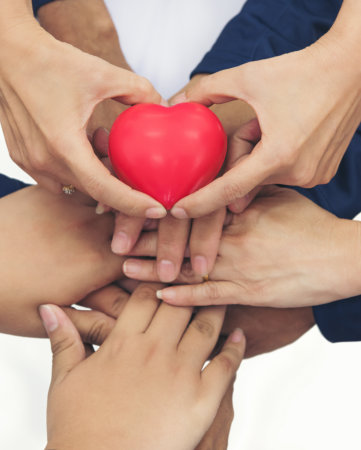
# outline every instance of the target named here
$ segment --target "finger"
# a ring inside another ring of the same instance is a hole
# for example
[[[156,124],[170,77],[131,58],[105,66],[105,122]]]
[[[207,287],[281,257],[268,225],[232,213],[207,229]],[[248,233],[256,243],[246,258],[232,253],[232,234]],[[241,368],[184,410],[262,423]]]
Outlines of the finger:
[[[202,372],[203,397],[208,400],[213,407],[217,409],[221,402],[241,363],[244,356],[246,341],[242,330],[236,329],[228,338],[222,350],[208,365]]]
[[[134,190],[114,177],[110,173],[98,159],[95,155],[89,143],[85,139],[80,142],[72,143],[78,150],[76,157],[72,152],[72,158],[68,160],[68,164],[78,182],[72,183],[77,187],[79,184],[82,190],[86,192],[93,198],[98,201],[130,216],[153,218],[163,218],[166,214],[166,210],[161,204],[150,197],[138,191]]]
[[[156,296],[156,290],[159,289],[160,284],[141,283],[135,290],[129,301],[124,308],[122,313],[118,319],[112,335],[112,339],[120,339],[126,336],[134,335],[145,332],[152,320],[154,315],[158,308],[160,303]]]
[[[109,143],[109,131],[102,127],[101,128],[97,128],[94,133],[92,139],[92,143],[95,151],[98,157],[107,157],[108,155]]]
[[[190,241],[190,251],[192,266],[196,273],[202,276],[207,276],[213,269],[218,251],[226,212],[225,207],[206,216],[194,220],[192,226]]]
[[[184,102],[196,102],[209,106],[215,103],[223,103],[237,98],[242,99],[240,88],[242,86],[241,71],[237,68],[232,69],[224,70],[201,78],[198,82],[191,85],[183,92],[174,97],[171,103],[172,105]]]
[[[145,218],[130,217],[125,215],[121,213],[116,213],[115,220],[115,227],[112,241],[111,246],[112,251],[116,254],[123,255],[128,254],[134,246],[138,239],[143,227],[144,222]]]
[[[89,308],[93,310],[99,311],[115,319],[118,318],[129,299],[129,294],[118,286],[113,284],[106,287],[100,289],[92,293],[86,297],[81,301],[77,304]]]
[[[208,308],[202,308],[195,316],[191,322],[180,343],[178,349],[184,355],[184,359],[194,367],[200,371],[211,353],[216,344],[223,324],[226,308],[224,307],[210,307]]]
[[[156,257],[157,253],[158,243],[158,232],[143,232],[133,248],[129,253],[129,257],[130,256]]]
[[[59,307],[52,305],[42,305],[39,309],[39,313],[46,331],[50,339],[53,356],[52,377],[52,383],[60,383],[75,366],[85,359],[85,350],[78,332],[74,325],[64,312]]]
[[[157,248],[157,270],[160,281],[167,283],[174,281],[178,275],[184,258],[185,250],[187,244],[190,226],[190,221],[186,220],[179,220],[169,215],[159,222]]]
[[[183,335],[185,330],[187,327],[192,316],[193,308],[184,308],[171,306],[164,303],[162,303],[159,307],[146,333],[158,340],[163,341],[168,346],[176,347]]]
[[[260,143],[249,156],[245,158],[235,167],[230,170],[224,175],[216,179],[210,184],[180,201],[172,208],[171,213],[174,217],[183,219],[191,217],[196,218],[204,216],[232,203],[236,200],[245,196],[257,186],[261,185],[271,172],[270,166],[263,161],[261,143]]]
[[[124,262],[123,267],[123,271],[126,276],[135,280],[140,280],[146,281],[159,282],[159,276],[157,270],[157,264],[155,260],[143,259],[129,259]],[[180,274],[174,282],[176,284],[194,284],[202,282],[202,276],[195,273],[189,261],[185,261],[182,265]]]
[[[239,214],[246,210],[248,206],[252,203],[254,199],[262,189],[262,185],[254,189],[249,193],[245,196],[228,205],[228,209],[233,213],[235,214]]]
[[[174,286],[166,288],[157,292],[157,297],[167,303],[172,305],[181,306],[197,306],[220,305],[224,305],[241,303],[236,286],[232,282],[222,281],[209,281],[204,283],[185,286]]]
[[[130,105],[141,103],[153,103],[160,104],[163,100],[161,96],[147,79],[127,70],[120,68],[106,62],[104,77],[101,81],[102,84],[99,87],[99,94],[102,100],[110,98],[125,104]]]
[[[113,329],[116,322],[114,318],[110,317],[103,313],[98,311],[89,311],[79,310],[72,308],[63,308],[64,311],[73,323],[81,337],[83,342],[92,345],[102,345]]]

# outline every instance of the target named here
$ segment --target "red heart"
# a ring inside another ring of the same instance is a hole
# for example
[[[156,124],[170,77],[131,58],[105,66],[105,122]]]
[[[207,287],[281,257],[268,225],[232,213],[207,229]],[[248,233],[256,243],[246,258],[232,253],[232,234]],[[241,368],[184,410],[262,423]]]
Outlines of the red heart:
[[[166,209],[170,209],[179,200],[206,185],[213,180],[221,169],[226,153],[227,142],[226,135],[220,122],[214,113],[202,105],[194,103],[184,103],[171,107],[167,107],[151,104],[140,104],[128,109],[119,116],[114,123],[109,137],[109,156],[115,171],[119,178],[130,186],[151,196],[163,204]]]

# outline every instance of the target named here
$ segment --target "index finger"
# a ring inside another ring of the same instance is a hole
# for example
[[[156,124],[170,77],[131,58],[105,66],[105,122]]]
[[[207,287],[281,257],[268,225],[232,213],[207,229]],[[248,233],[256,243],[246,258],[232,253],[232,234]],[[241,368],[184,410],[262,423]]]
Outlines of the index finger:
[[[262,153],[259,143],[250,155],[241,160],[239,164],[211,183],[203,188],[176,203],[170,212],[174,217],[182,219],[202,217],[230,204],[236,200],[245,196],[257,186],[262,184],[269,177],[270,169],[263,160]]]
[[[171,103],[173,105],[184,102],[197,102],[209,106],[216,103],[223,103],[242,98],[240,87],[242,84],[241,73],[238,67],[225,70],[213,74],[202,77],[199,81],[192,84],[183,92],[174,97]]]

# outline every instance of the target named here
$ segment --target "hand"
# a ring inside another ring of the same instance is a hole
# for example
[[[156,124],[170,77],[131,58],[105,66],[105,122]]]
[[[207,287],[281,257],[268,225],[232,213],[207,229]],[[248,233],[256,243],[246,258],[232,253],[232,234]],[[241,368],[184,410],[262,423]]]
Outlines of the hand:
[[[339,219],[321,208],[300,194],[292,190],[275,187],[268,187],[263,190],[252,204],[242,214],[233,216],[232,223],[224,231],[215,268],[210,274],[210,282],[199,284],[201,280],[186,265],[177,283],[194,283],[190,285],[169,287],[161,291],[158,295],[166,302],[178,305],[241,304],[258,306],[291,307],[316,305],[358,295],[361,291],[358,262],[360,253],[360,222]],[[154,262],[150,260],[136,260],[139,267],[138,279],[150,281],[155,279]],[[156,245],[156,236],[148,236],[141,245],[147,249],[147,256],[152,256]],[[123,264],[127,267],[129,260]]]
[[[209,215],[193,221],[176,219],[169,215],[159,221],[132,217],[116,212],[115,227],[111,247],[114,253],[120,255],[127,255],[132,251],[140,236],[143,231],[158,230],[157,251],[157,271],[160,281],[167,283],[174,281],[178,276],[183,262],[187,244],[189,243],[192,267],[196,273],[202,276],[208,275],[213,268],[217,255],[222,231],[225,219],[225,207]],[[112,171],[108,156],[108,141],[109,133],[106,129],[102,128],[95,131],[93,138],[93,145],[96,151],[102,158],[103,163]],[[127,276],[132,277],[136,276],[137,265],[127,265]],[[101,205],[101,209],[97,208],[99,214],[110,210],[107,206]]]
[[[315,44],[301,51],[247,64],[206,77],[202,77],[198,83],[194,83],[172,102],[193,101],[208,105],[239,99],[246,101],[256,112],[261,132],[259,138],[255,140],[255,148],[251,151],[246,138],[238,143],[238,150],[243,156],[235,167],[206,187],[182,200],[173,207],[172,214],[176,217],[199,217],[242,198],[257,186],[268,184],[280,184],[310,187],[331,181],[336,172],[340,162],[361,120],[361,102],[359,72],[359,63],[353,52],[356,40],[351,48],[345,36],[348,34],[347,25],[344,34],[339,31],[336,23],[334,28]],[[244,127],[237,132],[244,135]]]
[[[103,100],[113,98],[124,104],[131,104],[143,102],[160,102],[161,98],[148,81],[127,70],[116,67],[101,59],[83,52],[74,47],[56,40],[47,33],[34,21],[25,18],[10,32],[3,31],[2,38],[0,81],[0,117],[10,154],[16,163],[24,169],[40,183],[55,192],[59,192],[62,185],[72,184],[78,189],[97,200],[129,215],[141,217],[159,218],[165,216],[166,212],[162,205],[145,194],[135,191],[112,176],[95,155],[87,138],[86,127],[94,108]],[[15,66],[21,58],[23,70],[14,72],[11,68]],[[32,88],[28,89],[28,79],[32,79]]]
[[[294,342],[313,327],[315,323],[312,307],[284,309],[233,305],[227,308],[226,316],[222,331],[222,335],[228,336],[236,326],[243,329],[247,343],[245,354],[246,358],[273,351],[290,344]]]
[[[233,403],[233,389],[234,383],[231,382],[227,391],[221,403],[216,416],[212,424],[195,450],[227,450],[229,435],[234,416]]]
[[[241,361],[245,344],[243,333],[239,329],[233,333],[220,354],[202,371],[203,365],[216,342],[224,317],[224,308],[202,309],[190,323],[192,308],[175,308],[159,302],[155,297],[156,285],[142,285],[135,292],[125,307],[110,336],[97,352],[85,360],[85,351],[77,332],[67,317],[56,306],[47,305],[39,310],[50,338],[54,355],[52,381],[49,393],[48,408],[48,449],[55,448],[99,449],[101,447],[146,450],[156,449],[193,450],[206,432],[213,420],[230,383]]]
[[[33,337],[44,337],[45,333],[38,315],[37,307],[50,299],[57,305],[67,307],[78,302],[91,293],[122,277],[122,258],[113,254],[110,249],[109,243],[114,225],[114,219],[110,213],[100,217],[94,214],[94,206],[81,204],[79,192],[72,197],[56,196],[39,187],[29,187],[0,199],[0,252],[1,256],[0,285],[0,332]],[[79,311],[67,308],[68,313],[76,324],[85,341],[101,340],[103,335],[114,326],[114,319],[100,311]],[[102,297],[103,303],[108,304],[109,294],[113,293],[112,306],[119,309],[128,298],[125,293],[110,286],[105,293],[97,290],[97,298]],[[90,299],[82,304],[91,307]]]

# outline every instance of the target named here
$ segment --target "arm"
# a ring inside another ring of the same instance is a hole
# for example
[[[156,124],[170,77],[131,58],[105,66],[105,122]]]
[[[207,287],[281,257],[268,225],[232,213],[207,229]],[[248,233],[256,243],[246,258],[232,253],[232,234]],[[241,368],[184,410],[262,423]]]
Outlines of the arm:
[[[14,160],[39,182],[55,192],[61,191],[61,186],[71,184],[103,203],[134,216],[162,217],[166,214],[164,208],[151,198],[130,189],[112,176],[95,155],[86,135],[86,126],[95,107],[104,100],[114,98],[124,104],[144,102],[160,102],[161,98],[148,81],[132,73],[56,39],[42,29],[32,15],[30,2],[23,0],[10,1],[6,0],[2,6],[2,14],[0,18],[1,55],[0,78],[0,117],[9,151]],[[20,60],[21,70],[14,69]],[[32,79],[31,90],[27,87]]]

